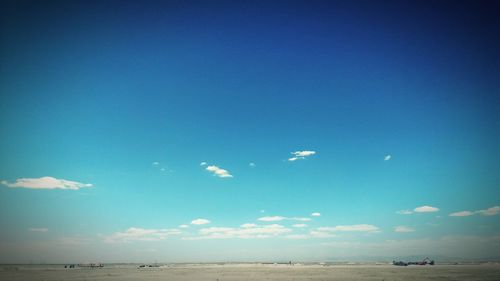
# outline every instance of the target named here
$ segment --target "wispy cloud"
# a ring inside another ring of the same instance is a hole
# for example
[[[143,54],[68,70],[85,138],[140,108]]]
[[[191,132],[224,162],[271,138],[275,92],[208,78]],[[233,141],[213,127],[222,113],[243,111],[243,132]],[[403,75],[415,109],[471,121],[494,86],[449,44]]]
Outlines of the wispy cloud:
[[[252,162],[250,162],[249,165],[251,167],[256,167],[256,164]]]
[[[111,235],[104,238],[104,242],[111,243],[120,243],[138,241],[158,241],[163,240],[170,236],[175,235],[182,234],[178,229],[148,229],[132,227],[123,232],[117,232]]]
[[[396,226],[394,229],[395,232],[406,233],[410,232],[414,232],[416,230],[410,227],[404,226]]]
[[[307,239],[311,237],[306,234],[288,234],[290,235],[285,235],[284,238],[287,239]]]
[[[333,232],[340,231],[363,231],[371,233],[379,232],[377,228],[366,228],[361,229],[355,225],[353,226],[349,226],[327,227],[320,227],[316,229],[310,231],[306,234],[291,234],[284,237],[284,238],[289,239],[322,239],[336,237],[337,235]]]
[[[67,246],[78,246],[87,245],[93,242],[94,239],[86,237],[78,236],[71,236],[67,237],[62,237],[57,239],[55,243]],[[103,241],[110,243],[115,242],[117,241],[105,240],[110,237],[106,237]]]
[[[459,211],[461,212],[456,212],[449,214],[449,216],[456,217],[461,217],[470,216],[474,215],[474,213],[470,211]]]
[[[500,236],[448,236],[437,238],[431,238],[395,240],[386,240],[373,242],[360,240],[356,241],[330,241],[321,244],[324,246],[331,247],[330,253],[332,252],[337,256],[365,256],[369,255],[378,256],[384,255],[391,256],[399,256],[420,255],[425,252],[428,255],[443,255],[450,256],[473,257],[495,256],[500,250]]]
[[[247,223],[243,224],[239,227],[246,228],[250,228],[257,227],[257,225],[252,223]]]
[[[204,166],[207,165],[207,162],[202,162],[201,161],[200,166]]]
[[[292,230],[281,225],[275,224],[267,225],[248,227],[241,227],[237,228],[229,227],[214,227],[204,228],[199,230],[199,236],[187,237],[182,238],[186,240],[211,239],[218,239],[239,238],[243,239],[256,238],[269,238],[288,233],[292,232]]]
[[[334,232],[338,231],[345,232],[380,232],[379,228],[373,225],[367,224],[357,224],[355,225],[342,225],[331,227],[320,227],[319,226],[318,231],[329,231]]]
[[[216,176],[222,178],[232,178],[233,176],[227,170],[217,167],[219,166],[212,165],[210,165],[206,167],[206,170],[213,173]]]
[[[307,224],[294,224],[291,226],[298,228],[302,228],[307,227]]]
[[[264,217],[258,218],[259,221],[272,222],[277,221],[281,221],[286,219],[286,217],[278,216],[268,216]]]
[[[58,179],[53,177],[45,176],[47,177],[35,178],[20,178],[13,182],[1,181],[1,184],[11,188],[17,188],[40,189],[58,189],[77,190],[81,188],[88,188],[94,186],[91,184],[87,184],[74,181],[64,180],[66,179]]]
[[[293,217],[291,218],[287,218],[288,220],[301,221],[311,221],[311,218],[305,217]]]
[[[287,220],[298,221],[309,221],[312,219],[305,217],[292,217],[274,216],[267,216],[263,217],[256,219],[260,221],[270,222]]]
[[[205,219],[200,218],[196,219],[192,221],[191,220],[191,224],[196,225],[201,225],[208,224],[212,221]]]
[[[316,217],[322,216],[321,215],[321,213],[317,212],[313,212],[311,215],[311,216]]]
[[[419,206],[421,207],[416,207],[414,210],[414,212],[420,213],[435,212],[439,211],[439,208],[434,207],[430,206]]]
[[[335,235],[328,231],[324,231],[312,230],[311,232],[310,230],[309,236],[312,238],[328,238],[335,237]]]
[[[456,217],[462,217],[471,216],[475,214],[479,214],[485,216],[492,216],[500,214],[500,206],[495,206],[487,209],[474,211],[475,212],[469,211],[462,211],[449,214],[449,216]]]
[[[158,161],[154,161],[156,162],[152,162],[152,165],[153,167],[161,172],[165,172],[166,173],[168,172],[169,173],[174,171],[169,168],[169,167],[165,165],[160,165],[162,164]]]
[[[496,215],[500,213],[500,206],[496,206],[483,210],[475,211],[478,213],[485,216],[491,216]]]
[[[299,151],[291,152],[291,153],[293,156],[288,159],[288,161],[292,161],[301,160],[305,159],[305,158],[310,156],[316,154],[316,151],[305,150],[303,151]]]
[[[48,232],[48,228],[29,228],[28,230],[31,232]]]
[[[187,228],[190,226],[186,224],[181,224],[183,225],[179,225],[179,228]]]
[[[402,210],[395,212],[398,214],[404,215],[408,215],[416,213],[424,213],[435,212],[439,211],[439,208],[434,207],[430,206],[419,206],[421,207],[417,207],[413,210]]]
[[[387,155],[384,157],[384,161],[388,161],[393,157],[391,155]]]

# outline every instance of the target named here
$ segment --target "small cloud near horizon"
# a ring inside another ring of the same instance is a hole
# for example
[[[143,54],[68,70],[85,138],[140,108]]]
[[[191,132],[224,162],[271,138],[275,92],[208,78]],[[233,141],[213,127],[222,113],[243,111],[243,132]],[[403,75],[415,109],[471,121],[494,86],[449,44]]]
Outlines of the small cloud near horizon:
[[[414,212],[418,213],[422,213],[435,212],[439,211],[439,208],[434,207],[425,205],[427,206],[423,206],[417,207],[414,209]]]
[[[257,219],[257,220],[262,221],[270,222],[277,221],[281,221],[286,219],[286,217],[278,216],[265,216],[267,217],[262,217]]]
[[[397,232],[404,233],[413,232],[416,230],[410,227],[404,226],[396,226],[395,228],[394,226],[394,231]]]
[[[219,166],[212,165],[210,165],[206,167],[206,170],[213,173],[215,177],[216,176],[222,178],[232,178],[233,176],[227,170],[217,167]]]
[[[449,216],[456,217],[463,217],[472,216],[476,214],[479,214],[485,216],[493,216],[499,214],[500,214],[500,206],[495,206],[484,210],[468,211],[462,211],[456,212],[449,214]]]
[[[196,225],[201,225],[208,224],[212,221],[205,219],[200,218],[196,219],[192,221],[191,220],[191,224]]]
[[[393,157],[391,155],[387,155],[384,157],[384,161],[388,161]]]
[[[292,217],[274,216],[264,216],[266,217],[261,217],[256,220],[261,221],[269,222],[278,221],[289,220],[296,221],[309,221],[312,219],[305,217]]]
[[[320,227],[319,226],[318,231],[330,231],[334,232],[338,231],[347,232],[380,232],[380,229],[376,226],[368,224],[358,224],[356,225],[340,225],[333,227]]]
[[[262,239],[276,237],[280,235],[285,234],[292,232],[292,229],[277,224],[263,225],[245,224],[240,227],[236,228],[232,227],[213,227],[203,228],[199,230],[199,236],[185,237],[181,238],[184,240],[190,240],[213,239],[226,239],[235,238],[246,239],[255,238]]]
[[[48,232],[48,228],[29,228],[28,230],[31,232]]]
[[[313,151],[306,150],[302,151],[298,151],[292,152],[291,153],[293,156],[289,158],[288,157],[288,161],[294,162],[292,161],[294,161],[306,159],[306,157],[308,157],[312,155],[316,154],[316,151]]]
[[[484,216],[491,216],[495,215],[500,214],[500,206],[495,206],[490,208],[489,208],[485,210],[481,210],[475,211],[478,213]]]
[[[470,211],[459,211],[461,212],[456,212],[449,214],[449,216],[456,217],[461,217],[470,216],[474,215],[474,213]]]
[[[81,188],[88,188],[94,186],[91,184],[87,184],[63,179],[59,179],[49,176],[38,178],[20,178],[13,182],[1,181],[0,183],[10,188],[17,188],[40,189],[54,189],[73,190],[77,190]]]
[[[181,231],[174,229],[147,229],[135,227],[132,227],[123,232],[117,232],[111,235],[104,237],[104,242],[109,243],[127,243],[135,241],[159,241],[163,240],[172,235],[177,235],[181,234]]]

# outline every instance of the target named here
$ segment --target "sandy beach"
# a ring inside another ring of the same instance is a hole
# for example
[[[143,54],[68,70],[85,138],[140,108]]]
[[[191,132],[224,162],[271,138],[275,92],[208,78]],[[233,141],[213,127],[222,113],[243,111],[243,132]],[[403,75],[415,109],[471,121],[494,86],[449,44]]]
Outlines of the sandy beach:
[[[122,280],[162,280],[197,281],[261,280],[350,280],[483,280],[500,280],[500,265],[496,264],[468,265],[446,265],[398,267],[390,265],[339,265],[331,266],[309,265],[297,265],[293,266],[279,265],[242,264],[238,265],[174,265],[151,268],[137,268],[137,265],[111,265],[96,269],[81,268],[71,269],[64,269],[64,266],[1,266],[0,280],[42,280],[46,281],[53,280],[97,280],[101,281]]]

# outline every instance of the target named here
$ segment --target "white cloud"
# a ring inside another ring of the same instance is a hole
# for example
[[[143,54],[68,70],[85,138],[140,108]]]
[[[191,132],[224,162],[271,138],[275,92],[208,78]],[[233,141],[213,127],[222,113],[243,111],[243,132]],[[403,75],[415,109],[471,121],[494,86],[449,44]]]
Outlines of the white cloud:
[[[255,163],[251,162],[249,164],[250,167],[254,167],[257,165]]]
[[[394,229],[395,232],[406,233],[410,232],[414,232],[416,230],[410,227],[404,226],[396,226]]]
[[[160,163],[156,161],[154,162],[152,162],[153,167],[154,166],[158,166]]]
[[[311,221],[311,218],[303,217],[293,217],[291,218],[287,218],[288,220],[301,221]]]
[[[475,211],[478,213],[485,216],[491,216],[496,215],[500,213],[500,206],[496,206],[483,210]]]
[[[179,225],[179,228],[187,228],[190,226],[186,224],[181,224],[183,225]]]
[[[333,231],[352,232],[379,232],[380,230],[379,228],[373,225],[367,224],[358,224],[356,225],[341,225],[333,227],[319,227],[318,230],[321,231]]]
[[[210,165],[208,166],[207,166],[206,170],[211,172],[215,174],[214,175],[219,177],[222,178],[232,178],[233,176],[226,170],[218,167],[214,165]]]
[[[329,232],[325,231],[310,231],[309,235],[310,235],[311,238],[328,238],[335,237],[335,235]]]
[[[227,232],[233,230],[234,230],[234,228],[228,227],[211,227],[207,228],[204,228],[199,230],[199,233],[205,235],[215,233],[220,233]]]
[[[421,207],[416,207],[413,211],[411,210],[402,210],[395,212],[398,214],[405,215],[409,215],[415,213],[420,213],[435,212],[439,211],[439,208],[434,207],[430,206],[419,206]]]
[[[308,235],[304,234],[292,234],[284,236],[284,238],[289,239],[308,239],[309,237]]]
[[[483,210],[478,210],[473,212],[471,211],[462,211],[449,214],[449,216],[456,217],[462,217],[471,216],[475,214],[479,214],[485,216],[491,216],[495,215],[500,214],[500,206],[496,206]]]
[[[62,237],[57,239],[55,243],[60,244],[66,246],[78,246],[87,245],[93,242],[93,239],[85,237],[77,236],[72,236],[68,237]],[[110,243],[115,242],[117,241],[107,240],[105,239],[104,241]]]
[[[48,232],[48,228],[29,228],[28,230],[31,232]]]
[[[408,215],[413,214],[413,211],[409,210],[402,210],[395,212],[398,214],[404,215]]]
[[[307,227],[307,224],[294,224],[291,226],[298,228],[302,228]]]
[[[472,216],[474,213],[470,211],[459,211],[461,212],[457,212],[449,214],[449,216],[455,217],[459,217]]]
[[[414,209],[414,212],[421,213],[431,212],[435,212],[439,211],[439,208],[434,207],[430,206],[420,206],[422,207],[418,207]]]
[[[311,216],[316,217],[318,217],[322,215],[318,212],[313,212],[311,215]]]
[[[247,223],[243,224],[239,227],[246,228],[250,228],[257,227],[257,225],[252,223]]]
[[[268,238],[275,237],[279,235],[288,233],[292,232],[292,230],[281,225],[276,224],[267,225],[250,227],[242,227],[238,228],[226,227],[212,227],[200,229],[200,236],[190,237],[184,237],[185,240],[212,239],[218,239],[239,238],[243,239],[256,238]]]
[[[202,162],[201,161],[200,166],[204,166],[207,165],[207,162]]]
[[[41,189],[60,189],[77,190],[81,188],[85,188],[92,187],[92,184],[86,184],[74,181],[71,181],[63,179],[58,179],[51,177],[45,176],[47,177],[35,178],[21,178],[12,183],[5,181],[1,181],[2,184],[7,186],[11,188],[18,188]]]
[[[297,152],[292,152],[292,154],[298,157],[305,157],[310,156],[316,154],[316,152],[314,151],[295,151]]]
[[[339,257],[354,256],[400,256],[421,255],[425,253],[430,256],[438,256],[438,255],[470,258],[474,258],[497,255],[500,250],[500,236],[449,236],[433,239],[428,238],[413,240],[387,240],[374,242],[354,241],[349,242],[343,241],[332,241],[323,243],[322,246],[331,247],[328,250],[329,257],[335,256]]]
[[[280,216],[268,216],[264,217],[261,217],[256,220],[269,222],[278,221],[288,220],[299,221],[309,221],[312,219],[305,217],[289,217],[291,218]]]
[[[169,236],[181,234],[180,230],[174,229],[145,229],[132,227],[123,232],[117,232],[107,237],[105,237],[104,242],[113,243],[118,242],[118,243],[122,242],[143,241],[158,241],[166,239]]]
[[[384,157],[384,161],[388,161],[393,157],[391,155],[387,155]]]
[[[191,224],[196,225],[200,225],[209,224],[210,222],[210,220],[199,218],[197,219],[196,219],[192,221],[191,220]]]
[[[291,154],[294,155],[287,160],[289,161],[293,161],[305,159],[307,157],[316,154],[316,152],[314,151],[304,150],[306,151],[299,151],[291,152]]]
[[[286,217],[278,216],[268,216],[264,217],[258,218],[259,221],[274,222],[272,221],[281,221],[286,219]]]
[[[309,233],[305,234],[291,234],[284,236],[284,238],[289,239],[313,239],[317,238],[319,239],[335,237],[335,236],[337,236],[330,232],[324,231],[311,230]]]

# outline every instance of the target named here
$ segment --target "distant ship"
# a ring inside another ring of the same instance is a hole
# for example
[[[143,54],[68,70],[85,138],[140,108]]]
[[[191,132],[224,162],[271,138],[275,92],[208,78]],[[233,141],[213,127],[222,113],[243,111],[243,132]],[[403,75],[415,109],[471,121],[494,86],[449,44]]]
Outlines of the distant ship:
[[[393,260],[393,265],[398,266],[418,265],[434,265],[435,263],[435,261],[433,260],[431,260],[427,257],[421,261],[413,262],[394,261]]]
[[[79,267],[88,268],[102,268],[103,266],[103,264],[101,263],[86,263],[82,264],[78,264]]]

